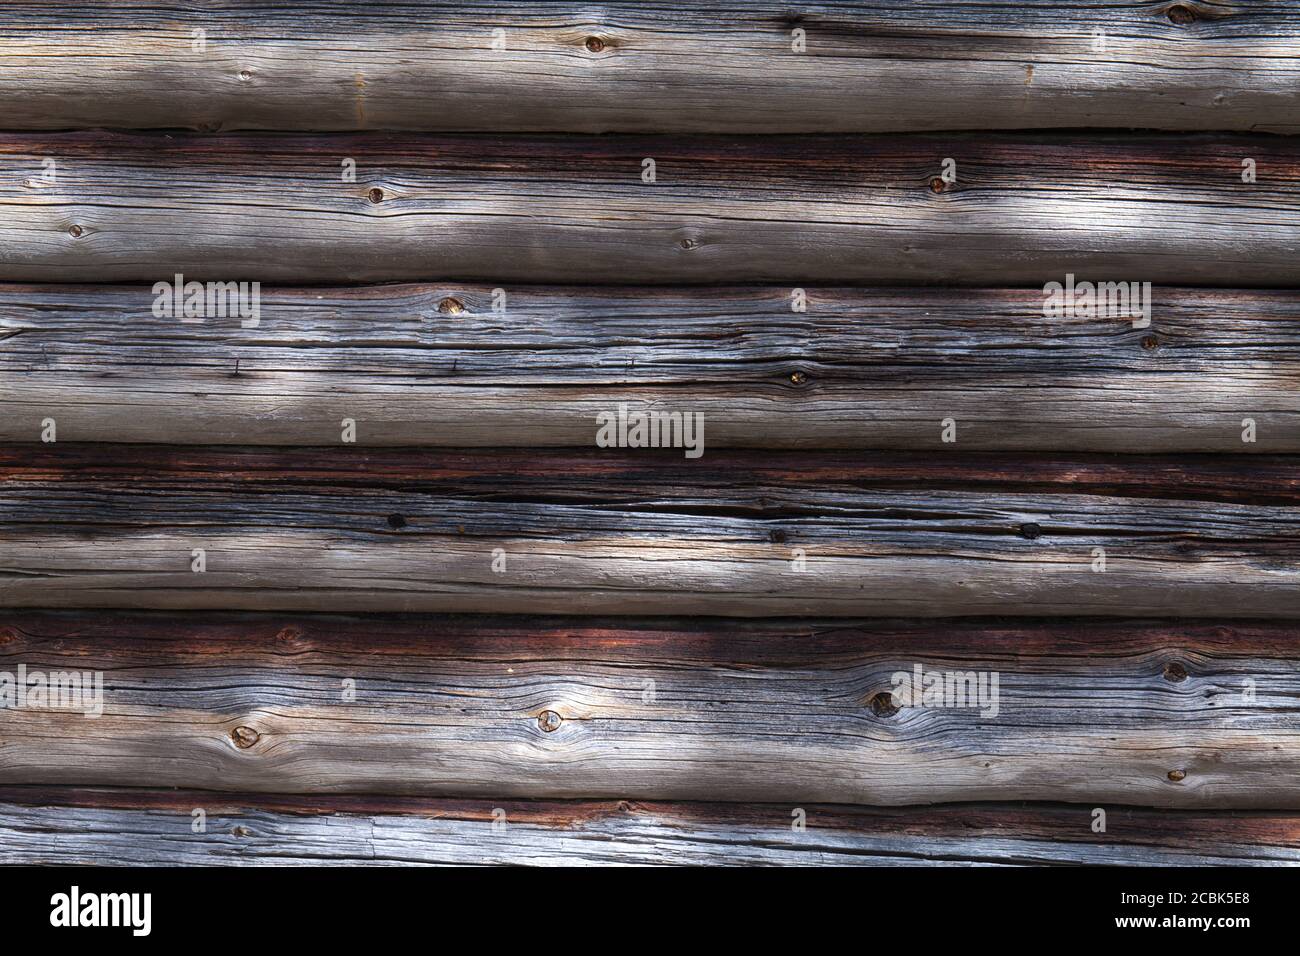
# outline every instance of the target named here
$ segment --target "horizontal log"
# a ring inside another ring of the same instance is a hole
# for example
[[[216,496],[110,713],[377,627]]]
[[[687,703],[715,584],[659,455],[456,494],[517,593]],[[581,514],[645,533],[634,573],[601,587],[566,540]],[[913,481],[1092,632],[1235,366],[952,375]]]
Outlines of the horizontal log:
[[[1177,129],[1300,130],[1294,87],[1300,37],[1289,3],[1259,0],[1128,3],[945,3],[941,11],[900,0],[870,3],[693,2],[689,4],[500,2],[491,4],[410,2],[395,6],[295,0],[270,6],[237,2],[192,2],[180,11],[145,1],[70,5],[6,4],[0,23],[0,92],[8,128],[130,127],[619,131],[772,132],[1109,126]]]
[[[1300,292],[1158,290],[1148,327],[1124,318],[1045,318],[1041,291],[806,288],[806,312],[793,312],[789,287],[702,289],[516,287],[504,291],[506,312],[494,311],[492,288],[456,285],[263,290],[256,327],[244,328],[237,316],[190,323],[152,314],[153,294],[148,287],[0,285],[0,441],[40,441],[51,418],[59,441],[297,444],[338,443],[350,418],[359,445],[595,445],[601,413],[661,409],[702,415],[704,449],[727,446],[1142,451],[1300,452]],[[1246,420],[1254,421],[1253,442],[1244,442]]]
[[[1064,278],[1223,286],[1300,285],[1300,140],[1265,136],[929,135],[861,137],[514,137],[459,135],[154,135],[99,133],[0,134],[0,281],[106,281],[156,283],[181,273],[189,280],[331,283],[449,279],[492,283],[877,283],[1041,286]],[[942,178],[944,159],[955,160],[955,183]],[[1255,161],[1256,182],[1243,182],[1245,160]],[[346,181],[348,158],[356,162],[355,182]]]
[[[1217,455],[1036,455],[972,452],[960,455],[902,451],[883,454],[843,451],[719,450],[691,463],[649,452],[574,450],[382,448],[280,448],[135,445],[125,448],[90,444],[17,446],[0,444],[0,480],[8,482],[47,481],[106,481],[203,487],[227,481],[249,491],[279,488],[287,477],[311,486],[369,487],[412,492],[446,489],[477,496],[511,487],[519,489],[545,481],[565,481],[587,489],[584,497],[618,488],[689,486],[706,498],[723,488],[753,488],[797,482],[875,490],[903,489],[940,491],[1021,492],[1293,506],[1300,503],[1300,459],[1290,455],[1260,455],[1249,458]],[[772,507],[755,500],[747,508],[750,515],[772,514]]]
[[[423,865],[764,865],[977,866],[1068,864],[1170,866],[1292,866],[1300,862],[1300,822],[1292,812],[1160,811],[1115,807],[1107,811],[1105,833],[1093,832],[1092,809],[1080,806],[983,804],[903,810],[841,806],[805,807],[805,830],[794,830],[791,806],[623,801],[500,801],[377,797],[228,795],[200,792],[0,787],[0,862],[9,865],[222,866]],[[202,832],[195,832],[196,810],[202,810]]]
[[[622,452],[529,451],[530,466],[512,471],[524,455],[466,451],[398,457],[401,468],[418,459],[429,469],[416,480],[386,482],[386,457],[371,451],[334,477],[296,474],[271,451],[254,458],[252,477],[239,473],[240,452],[174,449],[169,472],[152,477],[92,463],[101,450],[51,447],[33,464],[19,446],[4,451],[13,468],[0,469],[0,606],[353,611],[866,616],[1035,615],[1291,617],[1300,571],[1300,513],[1293,503],[1297,459],[1270,460],[1285,482],[1262,502],[1205,501],[1198,492],[1084,494],[1081,489],[1029,490],[1010,475],[1000,487],[960,488],[961,471],[919,488],[914,478],[882,479],[867,456],[767,452],[763,470],[748,468],[758,452],[695,460]],[[1228,480],[1222,470],[1198,479],[1199,459],[1180,463],[1190,484]],[[319,450],[321,461],[348,461],[350,448]],[[928,474],[943,476],[943,455],[928,463]]]
[[[260,792],[357,792],[507,798],[599,798],[895,805],[987,800],[1063,801],[1083,804],[1080,814],[1109,805],[1294,809],[1300,806],[1300,736],[1293,702],[1300,689],[1291,624],[1085,622],[1015,623],[630,621],[479,618],[256,616],[7,612],[0,619],[0,669],[7,673],[100,672],[103,676],[100,716],[26,706],[6,712],[0,770],[2,784],[171,787]],[[899,674],[910,674],[972,672],[986,675],[979,700],[893,698]]]

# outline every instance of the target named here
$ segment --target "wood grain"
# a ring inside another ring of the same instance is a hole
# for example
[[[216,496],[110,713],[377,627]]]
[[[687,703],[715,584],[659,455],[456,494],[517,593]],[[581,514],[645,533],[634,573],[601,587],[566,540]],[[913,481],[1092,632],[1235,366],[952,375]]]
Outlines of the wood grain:
[[[1294,636],[1300,576],[1300,341],[1300,139],[1300,53],[1300,25],[1285,1],[914,2],[502,4],[95,0],[72,8],[0,3],[0,839],[0,863],[258,864],[1300,863],[1300,671]],[[622,407],[703,415],[705,456],[594,448],[597,415]],[[1044,318],[1042,288],[1067,279],[1156,285],[1150,327],[1128,316]],[[158,282],[266,282],[260,313],[188,323],[153,312]],[[12,700],[12,680],[34,674],[98,674],[106,693],[92,714]],[[888,693],[921,671],[995,688],[991,699],[923,703]]]
[[[731,446],[1166,452],[1300,452],[1300,292],[1159,289],[1145,329],[1123,318],[1045,318],[1039,290],[805,289],[807,312],[793,312],[790,288],[510,287],[498,312],[492,287],[443,285],[263,290],[257,327],[244,328],[237,316],[188,323],[151,313],[154,296],[147,287],[0,285],[0,440],[38,442],[51,418],[59,441],[297,444],[339,443],[344,419],[355,420],[358,445],[511,446],[594,445],[601,412],[655,409],[702,414],[706,450]],[[944,420],[956,422],[956,443],[944,444]],[[1242,442],[1245,419],[1255,422],[1254,443]]]
[[[209,792],[0,787],[0,863],[11,865],[266,865],[270,866],[543,865],[901,866],[1004,865],[1293,866],[1300,862],[1300,822],[1292,812],[1107,809],[1105,833],[1092,832],[1092,808],[1086,806],[981,804],[902,809],[815,805],[804,808],[806,829],[794,831],[791,806],[631,801],[502,801],[388,797],[227,795]],[[204,810],[204,832],[193,832],[196,808]]]
[[[425,457],[430,470],[413,483],[299,476],[283,466],[274,474],[222,473],[231,453],[194,450],[174,458],[170,475],[101,475],[92,445],[83,450],[50,449],[45,470],[28,465],[20,448],[6,454],[14,467],[0,472],[0,605],[16,607],[103,607],[270,610],[763,615],[1226,615],[1260,619],[1293,617],[1300,564],[1300,514],[1291,502],[1237,503],[1130,493],[1082,494],[1083,489],[1021,490],[1013,477],[994,490],[916,488],[915,481],[861,483],[849,455],[828,461],[795,452],[755,474],[742,454],[713,463],[607,450],[625,470],[582,466],[583,455],[534,451],[531,471],[514,473],[519,456],[467,451]],[[378,476],[387,473],[382,454],[360,460]],[[352,452],[344,445],[318,456],[345,462]],[[1295,461],[1280,465],[1288,486],[1293,488]],[[203,551],[204,571],[195,572],[194,551]]]
[[[1106,126],[1172,129],[1300,130],[1295,92],[1300,36],[1290,4],[1273,0],[1158,2],[951,2],[933,6],[898,0],[871,3],[666,3],[408,2],[398,5],[295,0],[274,4],[197,0],[180,7],[104,0],[67,5],[6,3],[0,21],[0,88],[8,128],[139,127],[218,129],[453,129],[487,131],[845,132]],[[806,49],[794,53],[795,30],[802,31]],[[194,49],[195,29],[205,30],[205,45]]]
[[[895,805],[980,800],[1067,801],[1090,808],[1109,805],[1296,809],[1300,792],[1300,742],[1293,703],[1300,686],[1291,625],[1152,622],[762,622],[392,617],[257,616],[6,612],[0,620],[0,667],[104,672],[103,716],[25,708],[7,712],[0,751],[0,784],[168,787],[291,793],[358,792],[504,798],[602,798]],[[968,707],[877,706],[896,674],[919,666],[925,669],[999,673],[997,715]],[[355,700],[344,699],[348,679],[354,681]]]
[[[882,491],[893,489],[1095,495],[1123,499],[1156,499],[1289,506],[1300,504],[1300,459],[1291,455],[1226,456],[1211,454],[1185,455],[1027,454],[979,451],[956,455],[901,451],[884,454],[857,452],[723,449],[691,462],[676,460],[676,454],[585,449],[464,449],[329,447],[286,448],[138,445],[123,448],[84,444],[0,445],[0,479],[7,482],[48,481],[102,481],[197,488],[232,483],[243,490],[264,492],[282,486],[287,476],[306,485],[423,492],[451,489],[483,497],[506,488],[518,490],[556,479],[587,489],[583,497],[593,497],[626,484],[630,490],[650,484],[665,490],[688,484],[706,496],[730,486],[743,490],[795,482]],[[749,503],[748,514],[772,513],[771,506],[756,498]]]
[[[1072,274],[1087,280],[1233,286],[1300,286],[1300,140],[1263,136],[980,135],[721,137],[396,135],[142,135],[102,133],[0,134],[0,281],[98,281],[154,283],[173,279],[327,284],[452,279],[492,283],[721,283],[1022,285],[1038,288]],[[940,176],[944,158],[956,160],[956,182],[949,187]],[[342,161],[356,160],[356,182],[343,182]],[[644,159],[656,161],[656,182],[642,182]],[[1246,159],[1256,162],[1257,182],[1241,181]],[[55,160],[56,183],[43,179],[46,159]]]

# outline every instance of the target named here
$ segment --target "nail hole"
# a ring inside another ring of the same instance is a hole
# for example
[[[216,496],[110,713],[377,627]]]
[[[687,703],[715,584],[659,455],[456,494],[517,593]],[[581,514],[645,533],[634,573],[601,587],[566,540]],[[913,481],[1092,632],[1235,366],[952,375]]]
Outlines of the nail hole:
[[[870,709],[875,716],[884,718],[891,717],[899,711],[891,692],[879,692],[871,697],[869,701]]]
[[[441,300],[438,307],[439,312],[445,314],[458,314],[464,311],[463,303],[458,299],[454,297],[446,297]]]
[[[561,726],[562,720],[559,714],[551,710],[545,710],[539,714],[537,719],[540,729],[548,733],[554,732]]]
[[[1171,682],[1182,682],[1188,677],[1188,673],[1185,667],[1180,663],[1175,661],[1165,665],[1163,673],[1164,678]]]
[[[406,519],[401,514],[391,514],[387,516],[387,523],[390,528],[395,529],[400,529],[406,527],[407,523]]]
[[[591,36],[586,39],[585,44],[586,49],[592,53],[601,53],[605,48],[605,42],[600,38],[595,36]]]
[[[377,204],[383,201],[384,195],[382,189],[376,187],[369,190],[367,197],[371,203]]]

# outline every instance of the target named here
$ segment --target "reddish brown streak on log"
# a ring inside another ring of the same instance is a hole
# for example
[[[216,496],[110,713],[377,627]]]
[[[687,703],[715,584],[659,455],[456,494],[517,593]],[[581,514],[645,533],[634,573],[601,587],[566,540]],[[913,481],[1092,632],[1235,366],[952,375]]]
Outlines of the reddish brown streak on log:
[[[528,135],[384,133],[178,135],[89,130],[63,133],[0,133],[0,156],[46,151],[63,157],[163,164],[196,162],[243,172],[282,165],[301,170],[306,155],[365,155],[371,164],[422,163],[449,170],[507,172],[538,180],[565,179],[614,171],[622,177],[629,162],[637,170],[643,157],[654,156],[659,172],[680,163],[678,182],[713,182],[735,188],[737,172],[747,169],[757,182],[805,173],[824,184],[828,177],[847,177],[852,183],[884,182],[901,169],[933,168],[936,158],[960,149],[964,169],[978,169],[980,185],[1031,185],[1030,170],[1088,169],[1104,177],[1195,179],[1220,186],[1233,184],[1223,171],[1240,172],[1243,155],[1268,166],[1270,183],[1293,187],[1300,178],[1300,156],[1288,138],[1233,134],[1137,135],[1098,133],[1084,137],[1067,134],[951,134],[801,135],[756,137],[623,135],[611,137],[575,137],[571,135]],[[929,190],[929,174],[916,180],[917,190]],[[1249,195],[1255,187],[1235,180]]]
[[[344,615],[229,613],[179,614],[160,612],[77,612],[0,610],[0,652],[7,656],[39,654],[44,646],[66,655],[73,644],[153,662],[184,659],[232,660],[259,656],[291,659],[308,654],[355,655],[363,633],[365,650],[372,655],[502,659],[529,647],[549,660],[676,660],[694,662],[723,662],[732,666],[798,666],[803,663],[860,658],[863,652],[905,658],[923,648],[926,654],[974,661],[1018,654],[1037,657],[1066,656],[1086,668],[1088,661],[1150,653],[1159,649],[1285,660],[1294,656],[1294,628],[1287,624],[1240,622],[1183,623],[1160,621],[1060,620],[1024,623],[978,619],[933,623],[890,620],[852,621],[720,620],[705,618],[656,621],[474,615],[416,615],[374,614],[361,618]]]
[[[213,479],[249,487],[295,483],[362,484],[373,488],[432,489],[442,482],[482,481],[504,491],[512,482],[555,477],[615,483],[632,479],[690,483],[708,480],[744,482],[751,478],[814,486],[825,481],[853,481],[865,487],[1028,491],[1283,504],[1300,502],[1300,456],[1253,455],[1249,459],[1218,455],[1146,456],[1138,455],[1029,455],[1013,453],[866,452],[712,449],[698,462],[685,462],[676,450],[562,449],[369,449],[345,446],[262,449],[200,446],[63,444],[0,446],[0,482],[130,479],[133,484],[192,482],[197,489]]]

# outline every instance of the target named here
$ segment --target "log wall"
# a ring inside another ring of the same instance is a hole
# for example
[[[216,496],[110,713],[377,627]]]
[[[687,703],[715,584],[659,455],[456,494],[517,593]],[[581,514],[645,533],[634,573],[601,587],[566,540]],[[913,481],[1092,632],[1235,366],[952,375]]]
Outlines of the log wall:
[[[1297,864],[1300,509],[1300,25],[1285,1],[1025,2],[572,3],[99,2],[0,4],[0,862],[167,864]],[[699,448],[605,447],[597,426],[618,409],[702,416]],[[1051,311],[1052,282],[1137,283],[1145,308]],[[83,673],[102,694],[81,709],[27,693],[32,674],[57,685]],[[925,673],[983,692],[975,703],[894,693]]]

